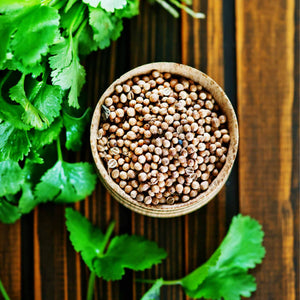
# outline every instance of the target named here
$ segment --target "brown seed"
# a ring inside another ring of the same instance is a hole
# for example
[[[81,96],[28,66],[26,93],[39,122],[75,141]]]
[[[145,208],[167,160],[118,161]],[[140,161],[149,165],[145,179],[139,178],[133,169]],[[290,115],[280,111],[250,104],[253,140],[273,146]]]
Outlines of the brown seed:
[[[141,173],[139,173],[138,176],[138,180],[141,182],[143,182],[147,180],[147,174],[143,172]]]
[[[150,205],[152,202],[152,197],[151,196],[146,196],[143,200],[145,201],[143,202],[147,205]]]
[[[190,197],[187,195],[183,195],[182,198],[182,202],[186,202],[190,200]]]
[[[111,177],[115,179],[119,177],[119,173],[120,173],[118,169],[114,169],[111,173]]]
[[[230,141],[230,136],[228,134],[224,134],[222,137],[222,142],[227,143]]]
[[[137,171],[141,171],[142,169],[142,165],[138,162],[137,161],[134,165],[134,169]]]
[[[131,198],[135,199],[137,196],[137,191],[136,190],[132,190],[130,193]]]
[[[202,181],[200,185],[201,189],[202,191],[203,189],[203,191],[208,189],[209,184],[208,181],[203,181],[203,183]]]
[[[143,202],[144,198],[144,195],[143,194],[139,194],[136,196],[136,200],[140,202]]]

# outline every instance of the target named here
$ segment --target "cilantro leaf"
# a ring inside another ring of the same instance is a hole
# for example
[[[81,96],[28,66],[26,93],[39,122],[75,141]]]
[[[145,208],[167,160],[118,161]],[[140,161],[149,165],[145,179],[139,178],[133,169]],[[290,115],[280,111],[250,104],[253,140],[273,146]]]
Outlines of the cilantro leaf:
[[[59,15],[57,10],[51,7],[38,5],[34,5],[11,11],[5,15],[0,16],[1,37],[3,33],[3,46],[0,51],[0,66],[14,70],[18,69],[22,72],[27,74],[31,72],[36,75],[42,72],[43,70],[39,64],[41,61],[43,56],[47,54],[50,45],[52,44],[59,34],[58,28],[59,22]]]
[[[202,297],[209,299],[219,299],[222,297],[226,300],[239,300],[240,296],[249,297],[256,288],[255,280],[252,275],[247,274],[248,268],[254,268],[256,264],[261,263],[265,254],[265,250],[262,244],[264,234],[260,224],[255,220],[247,216],[238,215],[234,217],[226,236],[216,252],[208,262],[181,280],[183,286],[188,295],[195,298]]]
[[[23,74],[21,78],[15,86],[11,87],[9,91],[11,99],[18,103],[23,107],[24,111],[22,118],[25,123],[30,125],[36,128],[42,129],[45,125],[48,126],[49,122],[45,115],[37,108],[33,105],[27,97],[24,86],[25,77]]]
[[[101,0],[81,0],[85,3],[88,4],[92,7],[96,8],[99,4]]]
[[[29,130],[31,126],[27,124],[25,124],[22,120],[22,116],[24,112],[24,109],[19,105],[17,105],[11,104],[7,102],[0,96],[0,108],[1,106],[0,114],[0,118],[5,121],[7,121],[12,124],[13,124],[15,128],[23,130]]]
[[[86,24],[86,25],[82,30],[78,38],[78,50],[81,55],[86,55],[92,52],[93,51],[97,50],[98,46],[98,43],[94,40],[93,35],[94,34],[93,30],[89,24]]]
[[[106,253],[95,261],[94,266],[97,276],[102,277],[106,280],[117,280],[121,279],[125,272],[125,267],[136,271],[150,268],[154,264],[160,263],[162,259],[166,258],[167,254],[163,249],[158,247],[156,243],[149,241],[142,237],[136,236],[121,235],[113,238],[111,241]]]
[[[3,196],[10,194],[15,194],[20,190],[25,178],[23,170],[21,168],[17,162],[11,160],[8,160],[0,162],[0,197]]]
[[[70,239],[75,250],[80,253],[84,261],[91,270],[93,270],[93,260],[97,257],[99,253],[99,249],[103,247],[104,236],[100,229],[95,227],[83,216],[78,212],[70,208],[66,208],[65,214],[66,216],[66,224],[67,228],[70,233]]]
[[[53,71],[51,73],[52,81],[53,85],[58,85],[64,90],[70,89],[68,97],[68,102],[71,107],[79,108],[78,97],[82,87],[85,81],[85,71],[83,67],[79,62],[79,58],[77,54],[78,40],[71,37],[67,39],[61,39],[61,41],[50,49],[50,53],[53,55],[49,59],[49,64]]]
[[[236,269],[225,269],[221,272],[217,267],[213,267],[209,275],[197,289],[192,291],[186,291],[189,296],[195,298],[199,298],[203,297],[206,299],[219,299],[224,298],[224,300],[240,300],[240,296],[250,297],[252,292],[256,291],[256,285],[255,280],[253,276],[247,273],[247,271],[238,268]]]
[[[58,138],[60,133],[63,126],[62,118],[57,118],[50,126],[50,127],[44,130],[34,130],[29,133],[30,139],[32,143],[32,147],[35,149],[38,149],[46,145],[51,143]]]
[[[21,214],[17,206],[15,206],[8,202],[3,198],[0,198],[0,220],[4,223],[8,223],[6,224],[13,223],[21,217]]]
[[[0,144],[0,161],[11,159],[16,161],[24,159],[24,155],[28,155],[31,145],[27,132],[23,130],[19,130],[10,123],[5,121],[0,124],[0,137],[1,135]]]
[[[21,213],[24,214],[28,213],[34,209],[34,207],[39,203],[36,201],[35,200],[32,188],[32,184],[28,182],[25,182],[22,186],[22,194],[19,200],[19,202],[18,206]]]
[[[56,202],[69,203],[84,199],[87,196],[92,193],[96,183],[96,175],[94,174],[92,166],[88,163],[68,163],[63,161],[59,161],[41,177],[41,181],[36,185],[35,192],[35,196],[38,202],[54,201]]]
[[[52,86],[36,80],[33,80],[32,84],[33,86],[30,91],[29,100],[32,104],[47,120],[47,125],[52,123],[56,117],[60,115],[61,106],[62,102],[63,92],[59,86]],[[43,129],[47,127],[45,123]]]
[[[16,31],[14,37],[11,42],[11,47],[13,55],[25,65],[33,65],[41,61],[41,56],[47,53],[50,46],[58,35],[59,15],[57,10],[51,7],[36,5],[16,12],[16,14],[12,16],[12,21]]]
[[[127,2],[126,6],[121,9],[119,9],[115,10],[115,16],[118,18],[131,18],[139,14],[139,0],[127,0]]]
[[[128,0],[100,0],[100,6],[105,10],[108,12],[114,12],[116,8],[117,9],[121,9],[126,5],[127,1]]]
[[[90,8],[89,22],[94,32],[93,38],[97,42],[100,49],[104,49],[110,45],[110,40],[116,40],[120,35],[123,28],[122,21],[113,15],[109,14],[100,8],[94,9],[96,8]],[[101,20],[101,22],[98,21]]]
[[[72,116],[65,112],[63,114],[63,122],[66,129],[66,148],[69,150],[78,151],[80,148],[82,144],[82,136],[85,130],[86,126],[89,121],[90,112],[90,108],[88,108],[81,117],[77,118]]]
[[[145,293],[141,299],[142,300],[159,300],[160,298],[160,288],[163,286],[164,282],[163,278],[158,278],[160,279],[157,279],[153,286]]]
[[[210,268],[215,266],[217,263],[221,253],[221,249],[218,249],[211,257],[206,263],[199,267],[189,274],[183,278],[181,280],[182,285],[185,289],[190,290],[195,290],[205,279],[208,276]]]
[[[234,267],[238,267],[244,270],[250,268],[254,268],[256,264],[260,264],[262,260],[265,255],[265,250],[262,244],[264,233],[261,226],[257,221],[253,219],[248,216],[243,216],[240,214],[233,218],[233,219],[228,232],[221,245],[220,244],[221,251],[221,255],[219,259],[219,264],[221,267],[225,266]]]

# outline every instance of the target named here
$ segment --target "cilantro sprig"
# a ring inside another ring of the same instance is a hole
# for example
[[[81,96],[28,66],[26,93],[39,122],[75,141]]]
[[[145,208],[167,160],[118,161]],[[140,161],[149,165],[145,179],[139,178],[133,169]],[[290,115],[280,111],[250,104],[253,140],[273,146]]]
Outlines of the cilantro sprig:
[[[255,279],[252,275],[248,274],[248,270],[253,268],[260,263],[265,255],[265,250],[262,244],[264,234],[260,225],[257,221],[247,216],[239,215],[233,218],[228,233],[221,244],[208,261],[183,278],[172,281],[168,281],[161,278],[154,280],[140,280],[143,282],[154,283],[150,290],[142,297],[142,300],[153,300],[159,299],[160,289],[163,285],[170,285],[177,284],[182,286],[186,294],[193,298],[217,299],[232,300],[238,300],[242,297],[250,297],[252,292],[256,291],[256,284]]]
[[[129,18],[138,14],[138,0],[95,1],[69,0],[60,1],[56,0],[30,0],[28,1],[4,1],[0,3],[0,31],[2,38],[0,50],[0,161],[0,221],[7,223],[15,222],[22,214],[30,212],[37,204],[49,201],[64,203],[80,201],[93,192],[96,182],[96,176],[91,165],[85,162],[73,163],[65,161],[62,154],[67,150],[76,151],[80,150],[83,135],[90,116],[90,109],[86,109],[79,98],[85,79],[85,71],[80,62],[83,55],[109,46],[111,42],[119,37],[123,28],[122,23],[124,18]]]
[[[206,262],[184,277],[176,280],[165,280],[161,278],[154,280],[137,280],[146,283],[153,283],[152,287],[148,290],[141,300],[158,300],[160,296],[160,288],[165,285],[181,285],[188,296],[194,298],[234,300],[240,300],[241,296],[249,298],[256,289],[255,278],[247,272],[261,262],[266,252],[262,244],[264,233],[260,224],[250,217],[239,214],[233,218],[229,231],[219,247]],[[67,207],[66,212],[66,225],[70,235],[70,239],[76,251],[80,253],[83,260],[91,271],[88,288],[88,300],[92,299],[95,276],[101,277],[105,280],[120,280],[125,272],[125,267],[136,271],[143,270],[161,262],[166,256],[166,252],[155,244],[141,237],[124,235],[114,237],[110,240],[114,225],[114,221],[110,224],[105,234],[98,228],[93,225],[77,211]]]
[[[114,237],[110,239],[115,225],[115,221],[110,224],[105,234],[98,228],[93,226],[90,222],[77,211],[67,207],[66,212],[66,224],[67,228],[70,233],[70,239],[75,250],[80,253],[82,258],[91,271],[88,287],[87,298],[88,300],[92,299],[95,277],[97,276],[107,280],[120,280],[125,273],[125,268],[137,271],[144,270],[151,267],[155,264],[160,263],[162,259],[166,258],[166,253],[163,249],[159,248],[155,242],[151,242],[140,236],[130,236],[126,234]]]

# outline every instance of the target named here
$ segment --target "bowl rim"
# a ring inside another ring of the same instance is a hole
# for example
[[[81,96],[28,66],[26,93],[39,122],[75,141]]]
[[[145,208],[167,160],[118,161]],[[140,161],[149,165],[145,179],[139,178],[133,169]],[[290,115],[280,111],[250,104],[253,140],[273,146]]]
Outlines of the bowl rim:
[[[237,155],[239,138],[237,117],[230,101],[223,90],[214,80],[204,73],[192,67],[182,64],[171,62],[156,62],[139,66],[127,72],[117,79],[107,88],[98,101],[93,114],[90,130],[90,144],[93,157],[99,177],[101,181],[114,198],[128,208],[136,212],[153,217],[160,217],[164,218],[180,216],[194,211],[205,205],[217,195],[227,180],[232,169],[235,159]],[[121,84],[135,76],[145,75],[154,70],[162,72],[168,72],[172,74],[181,76],[192,80],[197,83],[201,84],[207,91],[211,93],[213,97],[219,105],[227,118],[228,129],[231,137],[227,154],[226,161],[220,172],[210,185],[206,191],[201,193],[196,197],[186,202],[182,202],[171,205],[166,204],[148,205],[131,198],[117,183],[112,180],[99,156],[97,148],[97,138],[99,125],[101,117],[101,106],[106,98],[112,94],[116,85]]]

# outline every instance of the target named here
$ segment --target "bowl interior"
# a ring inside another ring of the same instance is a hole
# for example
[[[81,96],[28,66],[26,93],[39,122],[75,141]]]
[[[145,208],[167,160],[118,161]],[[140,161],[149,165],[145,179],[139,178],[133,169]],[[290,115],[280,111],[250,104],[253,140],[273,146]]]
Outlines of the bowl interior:
[[[91,126],[90,138],[91,148],[93,156],[101,182],[102,182],[112,195],[116,199],[121,203],[134,211],[148,216],[157,217],[173,217],[183,215],[193,211],[204,205],[212,199],[221,189],[225,183],[229,175],[236,157],[238,148],[238,125],[235,113],[230,101],[220,86],[212,79],[201,71],[191,67],[176,63],[162,62],[160,63],[153,63],[140,66],[126,73],[111,84],[101,97],[94,111]],[[193,199],[183,203],[176,203],[172,205],[163,204],[153,205],[147,205],[132,198],[116,183],[112,180],[99,156],[97,149],[97,132],[99,127],[101,115],[101,106],[106,98],[112,94],[116,85],[121,84],[135,76],[145,75],[153,70],[157,70],[161,72],[168,72],[172,74],[182,76],[202,85],[208,91],[209,91],[227,118],[227,125],[231,139],[230,140],[226,161],[220,172],[212,182],[207,190],[201,193]]]

